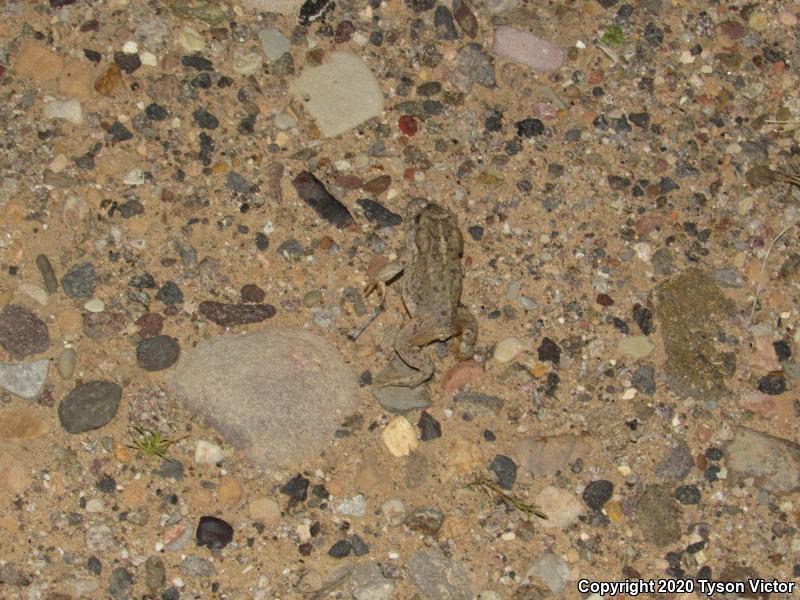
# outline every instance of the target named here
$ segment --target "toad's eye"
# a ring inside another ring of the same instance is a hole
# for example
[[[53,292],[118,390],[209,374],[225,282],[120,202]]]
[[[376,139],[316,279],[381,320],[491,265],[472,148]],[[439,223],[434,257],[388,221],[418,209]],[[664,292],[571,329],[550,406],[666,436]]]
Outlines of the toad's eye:
[[[415,235],[415,244],[420,252],[425,252],[429,250],[431,242],[429,233],[422,229],[418,229]]]

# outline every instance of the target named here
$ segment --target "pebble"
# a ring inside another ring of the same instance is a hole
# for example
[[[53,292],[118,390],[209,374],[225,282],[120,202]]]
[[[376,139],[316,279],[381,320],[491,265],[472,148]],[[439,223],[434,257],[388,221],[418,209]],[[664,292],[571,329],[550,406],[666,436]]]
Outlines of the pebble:
[[[517,476],[517,466],[512,459],[506,456],[497,454],[488,468],[497,476],[499,487],[506,490],[512,490]]]
[[[587,506],[593,510],[598,511],[602,510],[603,506],[610,500],[613,494],[614,485],[611,481],[605,480],[594,480],[587,484],[582,495],[582,497]]]
[[[469,93],[475,84],[490,88],[495,87],[495,72],[491,56],[485,52],[482,46],[477,43],[469,43],[462,47],[456,56],[455,69],[451,76],[451,80],[458,90],[464,93]]]
[[[665,487],[654,485],[648,485],[644,492],[639,498],[636,513],[636,520],[643,533],[650,542],[661,549],[677,543],[682,536],[681,513],[674,500],[674,495]]]
[[[119,90],[124,86],[124,82],[122,78],[120,67],[114,63],[110,63],[103,73],[95,80],[94,87],[95,91],[102,96],[109,97],[115,92]]]
[[[152,593],[156,593],[163,588],[166,578],[166,569],[163,560],[160,556],[154,555],[149,557],[144,564],[144,568],[145,572],[144,577],[145,587]]]
[[[41,254],[36,257],[36,264],[42,277],[45,288],[48,294],[54,294],[58,288],[58,282],[54,270],[50,261],[46,255]]]
[[[47,380],[49,362],[47,358],[25,363],[0,363],[0,388],[10,393],[26,399],[34,399],[40,394]]]
[[[300,502],[305,501],[307,497],[308,488],[310,484],[310,480],[298,474],[281,487],[281,492],[287,495],[294,500]]]
[[[335,505],[333,510],[335,514],[352,517],[360,518],[364,518],[366,514],[367,506],[366,498],[360,494],[348,499],[344,499],[336,505]]]
[[[63,59],[51,50],[29,40],[22,40],[13,67],[18,75],[39,82],[49,81],[58,77],[63,69]]]
[[[407,456],[417,449],[419,445],[419,441],[417,437],[416,431],[413,426],[406,418],[401,415],[395,415],[389,422],[381,433],[381,439],[384,445],[392,456],[399,458]]]
[[[345,206],[330,194],[321,181],[308,171],[302,171],[291,181],[299,197],[316,212],[319,217],[340,229],[344,228],[354,223],[353,218]]]
[[[563,592],[571,578],[570,568],[568,563],[562,558],[550,552],[546,552],[541,556],[529,567],[524,576],[523,581],[542,581],[552,593],[558,596]]]
[[[735,427],[733,438],[723,449],[732,484],[753,477],[757,489],[763,489],[771,493],[781,495],[791,493],[800,489],[800,450],[792,441],[777,437],[742,426]]]
[[[697,486],[693,485],[684,485],[677,487],[675,495],[676,499],[683,505],[697,505],[700,503],[702,495]]]
[[[198,307],[198,312],[211,321],[221,326],[226,327],[237,325],[260,322],[273,317],[276,313],[275,307],[269,304],[236,304],[222,303],[214,301],[202,301]]]
[[[476,392],[463,391],[456,393],[453,397],[454,404],[478,409],[490,412],[494,414],[499,414],[504,402],[501,398],[494,396]]]
[[[654,368],[649,365],[640,365],[633,374],[631,378],[631,383],[637,391],[650,395],[654,394],[656,390],[655,373]]]
[[[437,509],[428,507],[424,507],[411,510],[404,519],[404,523],[409,529],[428,535],[436,535],[441,528],[444,522],[444,514]]]
[[[460,28],[462,29],[467,36],[474,38],[478,32],[478,22],[470,5],[466,0],[453,0],[453,15]]]
[[[408,578],[412,585],[418,590],[422,597],[432,600],[466,600],[472,597],[472,593],[469,575],[463,564],[447,557],[438,550],[432,549],[428,550],[417,550],[410,557],[408,563]]]
[[[537,525],[547,529],[563,530],[577,521],[584,511],[583,506],[575,495],[564,489],[552,486],[547,486],[536,496],[535,505],[549,518],[538,521]]]
[[[94,298],[84,303],[84,308],[88,311],[92,313],[102,313],[105,309],[105,305],[102,300]]]
[[[73,299],[82,299],[90,297],[94,291],[96,283],[96,273],[94,267],[91,263],[85,262],[72,267],[61,277],[61,284],[64,291],[67,296]]]
[[[371,199],[359,199],[356,203],[361,209],[365,218],[379,228],[396,227],[402,223],[402,216],[387,209],[380,203]]]
[[[84,121],[84,115],[82,105],[79,99],[75,98],[71,98],[64,100],[51,100],[44,103],[43,108],[44,115],[49,119],[62,119],[74,125],[81,125]]]
[[[219,518],[210,516],[201,517],[195,534],[198,546],[206,546],[211,549],[220,549],[226,547],[233,539],[233,527],[225,521]]]
[[[62,426],[67,432],[75,434],[99,428],[110,422],[114,417],[118,409],[122,394],[122,388],[113,382],[103,381],[90,381],[75,388],[60,403],[58,409],[59,420]]]
[[[259,32],[258,37],[263,51],[269,61],[274,62],[283,56],[283,54],[289,51],[290,47],[290,42],[279,30],[272,28],[268,28]]]
[[[352,546],[350,542],[346,540],[339,540],[329,549],[328,554],[331,557],[339,559],[344,558],[350,555],[352,551]]]
[[[661,461],[655,466],[655,475],[661,478],[675,481],[679,481],[685,478],[691,471],[694,466],[694,460],[691,450],[685,441],[680,441],[673,444]]]
[[[263,522],[268,525],[278,523],[281,517],[281,510],[279,504],[271,498],[267,497],[261,497],[250,502],[248,509],[249,514],[252,519]]]
[[[252,51],[246,48],[238,48],[234,54],[233,61],[233,70],[238,74],[244,76],[254,75],[261,70],[263,62],[263,55],[256,51]]]
[[[195,444],[194,460],[197,464],[208,465],[215,465],[223,460],[224,457],[223,450],[219,445],[203,440],[197,440]]]
[[[182,560],[180,567],[180,572],[187,577],[193,578],[204,577],[211,577],[216,573],[216,569],[211,561],[195,556],[187,556]]]
[[[423,410],[420,415],[417,425],[420,431],[420,437],[421,441],[429,441],[441,437],[442,433],[441,424],[427,412]]]
[[[20,305],[8,304],[0,312],[0,344],[14,360],[21,360],[28,356],[45,352],[50,346],[50,339],[47,326],[35,313]]]
[[[495,348],[493,356],[494,360],[502,364],[510,362],[513,360],[528,347],[528,343],[521,338],[515,336],[511,336],[503,339],[499,342]]]
[[[316,122],[323,137],[336,137],[358,126],[371,118],[381,116],[384,105],[383,93],[377,80],[363,60],[358,55],[337,51],[329,53],[327,62],[319,66],[304,69],[302,74],[290,84],[289,89],[292,94]]]
[[[381,515],[386,524],[391,527],[395,527],[401,525],[405,520],[406,508],[402,500],[395,498],[386,501],[382,504],[380,509]]]
[[[537,477],[550,476],[566,469],[577,460],[588,456],[590,449],[588,442],[584,436],[565,434],[556,436],[542,437],[533,437],[523,440],[517,444],[515,456],[519,465]]]
[[[174,365],[178,360],[180,356],[180,347],[176,339],[165,335],[160,335],[155,337],[142,339],[138,344],[136,351],[137,363],[140,368],[150,372],[164,370]]]
[[[654,344],[650,340],[647,336],[642,335],[638,336],[629,336],[621,339],[618,343],[618,349],[621,353],[629,356],[635,359],[643,358],[652,353],[655,348]]]
[[[351,415],[360,401],[356,378],[349,370],[336,347],[322,337],[304,328],[271,328],[243,335],[218,336],[201,342],[184,353],[168,383],[173,393],[192,414],[211,418],[224,441],[241,450],[258,465],[292,464],[326,448],[346,415]],[[215,417],[222,405],[226,406],[225,419]],[[293,431],[293,436],[286,437],[285,431]]]
[[[558,70],[566,59],[566,53],[560,46],[526,31],[519,30],[509,26],[504,25],[495,29],[492,50],[498,56],[528,66],[536,72],[549,73]]]

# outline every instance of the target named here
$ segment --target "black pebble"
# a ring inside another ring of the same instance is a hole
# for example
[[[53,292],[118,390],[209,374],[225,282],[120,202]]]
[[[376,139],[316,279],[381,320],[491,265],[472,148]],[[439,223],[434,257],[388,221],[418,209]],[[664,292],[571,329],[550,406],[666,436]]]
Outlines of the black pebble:
[[[353,534],[350,541],[352,546],[354,555],[359,557],[368,554],[369,550],[369,546],[361,537],[356,534]]]
[[[123,125],[118,122],[114,122],[110,129],[110,134],[112,135],[112,139],[115,143],[118,142],[127,141],[133,138],[133,133]]]
[[[196,538],[198,546],[206,546],[212,549],[221,549],[228,545],[233,539],[233,527],[225,521],[216,517],[210,516],[202,516],[196,531]]]
[[[470,226],[467,230],[470,236],[476,241],[480,241],[484,234],[484,227],[476,225],[474,226]]]
[[[677,487],[675,495],[676,499],[682,504],[687,505],[694,505],[699,504],[701,497],[701,491],[694,485],[685,485]]]
[[[761,378],[758,383],[758,390],[765,394],[772,395],[778,395],[784,393],[787,388],[785,379],[782,372],[780,373],[771,373]]]
[[[178,285],[171,281],[167,281],[158,291],[156,295],[156,299],[164,304],[171,305],[181,303],[184,297],[182,292]]]
[[[532,118],[528,118],[515,123],[517,131],[517,135],[521,137],[532,137],[536,135],[542,135],[545,131],[544,123],[540,119]]]
[[[634,306],[632,314],[634,320],[644,335],[648,335],[653,332],[653,312],[646,308],[641,306]]]
[[[88,49],[84,49],[83,52],[85,57],[90,61],[96,64],[99,63],[103,56],[98,52],[94,50]]]
[[[104,493],[114,493],[116,490],[116,483],[115,479],[111,476],[106,474],[100,479],[96,482],[95,487],[100,491]]]
[[[421,440],[424,441],[429,441],[441,437],[442,433],[441,428],[441,424],[433,417],[425,411],[422,411],[418,422],[418,426],[420,430]]]
[[[544,337],[538,349],[538,359],[541,361],[549,361],[557,366],[560,361],[560,356],[561,350],[557,345],[557,344],[550,339],[546,337]]]
[[[788,343],[784,340],[780,340],[773,343],[773,347],[779,362],[782,362],[790,358],[792,354],[791,349]]]
[[[198,126],[203,129],[215,129],[219,126],[219,122],[217,118],[206,110],[198,109],[193,112],[193,117]]]
[[[496,440],[496,435],[490,430],[484,430],[483,435],[484,439],[487,441],[492,442]]]
[[[100,575],[102,571],[102,564],[100,560],[95,556],[91,556],[87,561],[86,566],[88,570],[92,573],[96,575]]]
[[[338,558],[343,558],[349,556],[353,549],[353,548],[350,542],[346,540],[339,540],[329,549],[328,553],[331,557]]]
[[[123,52],[114,52],[114,61],[121,70],[128,74],[130,74],[137,70],[142,64],[138,54],[127,54]]]
[[[506,490],[512,489],[516,480],[517,472],[517,466],[514,461],[510,458],[501,454],[497,454],[488,468],[494,472],[498,479],[499,487]]]
[[[151,120],[156,121],[161,121],[166,119],[169,115],[167,109],[160,105],[155,103],[150,103],[145,109],[145,113],[147,117]]]
[[[299,501],[305,501],[310,481],[300,474],[298,474],[281,487],[281,492],[284,494],[289,496],[293,499]]]
[[[582,497],[588,507],[599,512],[612,496],[614,488],[613,483],[607,480],[594,480],[589,483],[584,490]]]
[[[193,68],[200,71],[214,71],[213,63],[210,60],[198,55],[192,56],[183,56],[181,59],[181,64],[186,67]]]

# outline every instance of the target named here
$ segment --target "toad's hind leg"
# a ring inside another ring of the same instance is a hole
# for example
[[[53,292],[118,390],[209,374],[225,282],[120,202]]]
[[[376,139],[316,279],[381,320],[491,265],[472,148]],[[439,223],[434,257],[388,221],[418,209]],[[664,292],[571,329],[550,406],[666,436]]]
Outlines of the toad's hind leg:
[[[434,372],[433,362],[423,351],[423,347],[431,342],[442,338],[442,332],[437,331],[427,320],[416,317],[407,322],[397,333],[394,344],[394,349],[402,361],[417,372],[385,382],[380,387],[395,386],[414,388],[431,378]]]
[[[478,330],[477,321],[473,314],[464,306],[459,306],[456,312],[456,316],[455,320],[456,330],[460,332],[459,353],[464,357],[472,358],[475,344],[477,340],[477,332]]]

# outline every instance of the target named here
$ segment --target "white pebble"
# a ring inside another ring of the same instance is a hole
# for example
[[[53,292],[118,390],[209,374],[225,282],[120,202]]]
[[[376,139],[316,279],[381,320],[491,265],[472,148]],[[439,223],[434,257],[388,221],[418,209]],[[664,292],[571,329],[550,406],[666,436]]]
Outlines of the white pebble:
[[[138,44],[134,41],[126,41],[122,47],[122,51],[126,54],[132,55],[138,53]]]
[[[506,363],[511,361],[519,355],[528,345],[523,339],[515,336],[510,336],[500,341],[495,348],[494,355],[494,360],[500,363]]]
[[[81,102],[75,98],[71,98],[67,100],[52,100],[44,103],[44,113],[47,118],[54,119],[62,119],[76,125],[83,123],[83,112]]]
[[[401,415],[396,415],[388,424],[381,434],[381,438],[388,451],[395,457],[400,458],[409,455],[419,447],[419,442],[415,428],[406,418]]]
[[[98,313],[103,312],[105,308],[105,304],[101,300],[96,298],[93,298],[85,303],[84,308],[88,311],[94,313]]]
[[[143,65],[153,67],[157,67],[158,63],[157,57],[152,53],[148,51],[144,51],[144,52],[140,54],[140,60]]]
[[[223,453],[222,449],[219,445],[203,440],[199,440],[196,442],[194,459],[197,464],[215,465],[217,463],[223,460]]]
[[[136,186],[143,185],[145,181],[144,174],[141,169],[133,169],[126,175],[123,181],[126,185]]]
[[[85,508],[86,512],[91,513],[100,513],[106,509],[102,500],[98,498],[94,498],[86,502]]]

